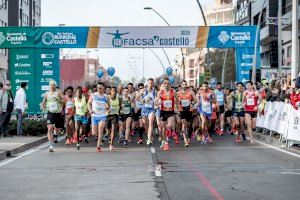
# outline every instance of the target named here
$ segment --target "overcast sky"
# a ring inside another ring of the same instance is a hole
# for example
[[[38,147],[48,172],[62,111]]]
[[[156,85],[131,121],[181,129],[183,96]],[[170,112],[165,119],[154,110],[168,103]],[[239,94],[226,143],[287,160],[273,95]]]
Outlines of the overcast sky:
[[[63,23],[67,26],[146,26],[165,25],[164,21],[157,16],[153,11],[142,9],[149,6],[156,10],[172,25],[203,25],[200,11],[197,4],[196,0],[42,0],[42,26],[56,26]],[[142,77],[143,53],[143,49],[98,49],[98,51],[92,50],[89,56],[94,57],[98,54],[102,65],[106,67],[113,66],[116,70],[116,75],[120,76],[123,80],[127,80],[129,76],[129,69],[128,65],[129,55],[136,58],[137,72],[138,78]],[[145,49],[144,55],[145,69],[145,77],[154,77],[158,75],[157,71],[162,72],[162,68],[158,60],[150,50]],[[179,49],[165,49],[172,63],[174,59],[175,55],[179,53]],[[168,66],[168,62],[161,49],[154,49],[166,67]],[[78,53],[84,54],[88,49],[82,49],[78,50],[72,49],[69,54]],[[200,0],[201,3],[205,3],[211,0]],[[64,52],[69,52],[67,48]],[[136,60],[131,58],[131,61]]]

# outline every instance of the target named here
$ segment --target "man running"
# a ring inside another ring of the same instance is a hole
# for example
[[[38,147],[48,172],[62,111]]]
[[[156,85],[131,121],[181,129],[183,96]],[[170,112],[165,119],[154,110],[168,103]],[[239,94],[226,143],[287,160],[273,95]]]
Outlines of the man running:
[[[206,144],[209,140],[209,135],[208,131],[209,131],[210,124],[212,113],[212,104],[215,100],[214,93],[208,89],[208,82],[204,82],[202,85],[201,91],[200,89],[197,97],[198,101],[198,107],[199,105],[198,111],[200,115],[201,120],[202,136],[202,144]]]
[[[75,111],[74,109],[75,117],[74,115],[75,124],[75,128],[76,138],[77,138],[81,137],[84,133],[85,135],[86,127],[87,123],[88,125],[87,111],[88,113],[87,101],[86,97],[83,94],[82,88],[79,86],[76,90],[76,96],[74,99],[74,105]],[[78,151],[80,148],[80,143],[79,145],[80,140],[78,139],[77,139],[77,143],[76,147]],[[87,140],[87,138],[85,138],[83,139]]]
[[[74,118],[73,114],[74,104],[74,99],[73,95],[74,91],[73,87],[70,86],[66,88],[65,101],[65,123],[66,133],[67,139],[65,144],[68,145],[69,145],[74,142],[75,143],[77,143],[78,137],[77,139],[76,135],[73,135],[74,127]]]
[[[244,86],[243,83],[237,83],[237,88],[233,95],[233,123],[232,128],[234,133],[237,134],[236,142],[240,142],[241,141],[240,136],[242,135],[244,140],[246,139],[245,136],[244,131],[245,115],[243,105],[243,98],[244,98],[243,94],[244,90]]]
[[[256,121],[258,108],[258,100],[260,96],[258,91],[256,89],[251,81],[248,81],[246,85],[247,89],[243,94],[243,104],[245,112],[245,122],[247,126],[247,130],[250,137],[250,143],[251,145],[255,144],[253,136],[253,130],[251,129],[255,129],[256,125]]]
[[[191,135],[188,132],[190,125],[193,119],[193,106],[195,102],[196,98],[194,92],[191,90],[187,89],[187,81],[183,80],[181,84],[181,87],[178,93],[177,93],[179,101],[179,107],[180,115],[182,126],[182,132],[184,140],[184,143],[185,147],[189,146],[189,139]]]
[[[221,135],[225,134],[224,133],[225,117],[225,111],[224,100],[225,96],[224,92],[222,88],[222,84],[219,82],[218,82],[214,91],[217,101],[218,105],[218,109],[219,125],[219,129],[220,129],[218,133]]]
[[[107,110],[109,107],[109,103],[107,95],[105,93],[105,85],[101,82],[100,81],[97,85],[97,92],[93,93],[90,97],[89,101],[88,102],[88,108],[90,113],[92,117],[91,119],[92,127],[92,134],[98,136],[97,139],[97,145],[96,150],[97,152],[101,152],[101,143],[106,121],[107,115]]]
[[[61,128],[63,127],[62,112],[62,110],[64,102],[64,98],[62,93],[60,90],[56,89],[57,83],[53,80],[52,79],[49,83],[50,89],[47,93],[46,91],[44,98],[42,102],[42,108],[47,111],[47,126],[48,132],[47,132],[49,144],[49,152],[54,152],[53,143],[53,131],[54,129],[55,133],[59,133]]]
[[[108,130],[108,135],[110,132],[110,142],[109,149],[112,150],[113,150],[113,145],[114,141],[115,131],[117,128],[118,127],[117,124],[119,120],[119,118],[121,107],[122,102],[120,98],[116,96],[117,91],[116,87],[112,87],[110,93],[110,99],[109,97],[110,105],[109,114],[107,120],[106,127]]]
[[[123,95],[121,98],[122,102],[121,107],[121,117],[120,115],[121,124],[119,124],[120,129],[119,130],[119,134],[121,134],[123,133],[123,129],[125,129],[125,139],[123,140],[123,144],[126,145],[130,142],[130,138],[129,138],[131,127],[133,112],[132,106],[133,104],[132,100],[129,96],[129,92],[127,87],[126,86],[123,90]]]
[[[143,107],[144,107],[144,103],[142,98],[141,97],[140,93],[144,90],[144,85],[143,83],[139,83],[138,86],[138,92],[137,90],[134,94],[134,113],[133,117],[135,132],[137,132],[139,135],[138,142],[136,143],[141,144],[143,143],[143,135],[145,131],[143,119],[141,112]]]
[[[176,109],[177,111],[178,99],[178,98],[175,90],[171,88],[169,79],[168,78],[164,78],[163,84],[163,88],[158,92],[156,99],[156,103],[161,106],[161,110],[160,114],[162,121],[162,139],[163,149],[165,150],[169,150],[169,145],[167,140],[166,139],[172,135],[172,129],[174,126],[174,116],[175,106],[176,104]]]

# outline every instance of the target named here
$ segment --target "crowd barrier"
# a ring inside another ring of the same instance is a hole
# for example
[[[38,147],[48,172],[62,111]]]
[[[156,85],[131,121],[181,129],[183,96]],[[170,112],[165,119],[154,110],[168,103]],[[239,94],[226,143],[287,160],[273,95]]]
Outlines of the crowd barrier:
[[[286,141],[289,147],[290,146],[294,144],[299,144],[300,142],[300,110],[298,110],[294,109],[292,105],[282,102],[267,102],[265,107],[264,114],[259,114],[258,112],[257,123],[257,127],[269,130],[272,132],[276,132],[276,133],[280,134],[280,138],[282,141]]]

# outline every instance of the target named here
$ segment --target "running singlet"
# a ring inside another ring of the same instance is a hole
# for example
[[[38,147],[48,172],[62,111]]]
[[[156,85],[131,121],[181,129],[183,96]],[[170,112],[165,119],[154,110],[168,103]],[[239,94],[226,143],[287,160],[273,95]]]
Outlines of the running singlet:
[[[74,105],[74,99],[72,98],[66,97],[65,100],[66,98],[65,110],[65,114],[69,114],[70,115],[72,113]]]
[[[122,114],[126,115],[131,113],[132,109],[130,99],[129,97],[127,100],[122,99],[122,106],[123,104],[122,109]]]
[[[188,89],[184,95],[181,90],[180,92],[179,90],[178,95],[178,97],[180,101],[179,108],[180,111],[191,111],[194,109],[189,105],[191,105],[192,99],[192,95]]]
[[[172,88],[169,93],[169,95],[166,94],[168,93],[164,90],[162,90],[160,99],[161,99],[162,104],[161,105],[161,110],[164,111],[174,111],[174,97],[175,99],[174,91]]]
[[[52,94],[49,90],[46,94],[47,99],[46,101],[46,105],[47,111],[48,111],[52,113],[61,113],[62,111],[62,106],[60,102],[59,101],[60,97],[58,91],[56,91],[53,93]]]
[[[154,101],[156,96],[156,92],[155,89],[152,89],[151,93],[150,91],[149,93],[148,89],[146,89],[145,93],[142,97],[142,99],[143,99],[145,103],[144,106],[147,108],[154,108]]]
[[[219,107],[220,106],[224,105],[224,94],[223,90],[220,91],[216,89],[215,91],[214,89],[214,92],[216,96]]]
[[[78,97],[75,97],[74,100],[74,104],[76,109],[76,113],[74,114],[78,115],[83,116],[87,113],[88,110],[87,107],[87,103],[85,97],[82,97],[80,101]]]
[[[242,112],[244,110],[243,105],[243,93],[234,92],[236,93],[234,93],[234,97],[233,101],[234,99],[233,110],[236,112]]]
[[[114,100],[111,99],[110,102],[110,106],[109,115],[119,115],[120,109],[120,98],[116,97],[116,99]]]
[[[107,115],[106,112],[107,99],[106,95],[104,95],[100,96],[99,94],[95,93],[91,96],[92,100],[92,109],[94,113],[91,115],[94,117],[103,117]]]
[[[258,96],[256,96],[255,91],[247,91],[249,90],[245,91],[245,98],[243,99],[245,106],[245,111],[254,112],[258,111],[257,110],[258,102]]]
[[[212,104],[211,100],[212,98],[211,93],[206,94],[203,92],[199,97],[199,103],[200,101],[199,108],[200,114],[203,113],[209,116],[211,116],[212,112]]]

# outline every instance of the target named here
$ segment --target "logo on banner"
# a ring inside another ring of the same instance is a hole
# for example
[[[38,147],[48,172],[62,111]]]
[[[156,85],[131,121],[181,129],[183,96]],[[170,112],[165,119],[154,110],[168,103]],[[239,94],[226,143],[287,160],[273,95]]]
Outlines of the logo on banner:
[[[224,45],[230,38],[230,37],[227,32],[228,31],[221,31],[220,35],[218,37],[219,41]]]
[[[73,44],[77,44],[77,39],[76,35],[70,32],[59,32],[55,34],[54,34],[50,32],[45,32],[42,36],[42,40],[43,44],[48,45],[48,46],[53,44],[58,45],[62,45],[66,44],[69,45]]]
[[[250,40],[251,39],[251,35],[250,32],[231,32],[231,34],[230,39],[236,43],[237,44],[245,44],[245,42]]]
[[[18,60],[25,59],[29,59],[29,55],[26,55],[16,54],[16,59]]]
[[[107,32],[107,34],[115,36],[112,39],[112,45],[113,47],[132,46],[185,46],[189,45],[189,38],[187,35],[190,33],[185,33],[188,31],[181,31],[181,36],[177,37],[166,38],[162,38],[156,35],[153,36],[148,38],[139,38],[129,37],[131,38],[125,37],[121,37],[129,34],[129,32],[125,32],[121,33],[117,29],[115,33]]]
[[[6,38],[3,34],[3,32],[0,32],[0,45],[4,43],[6,39]]]

